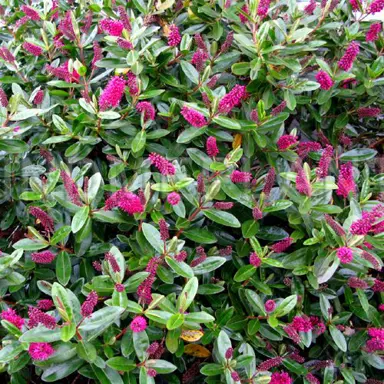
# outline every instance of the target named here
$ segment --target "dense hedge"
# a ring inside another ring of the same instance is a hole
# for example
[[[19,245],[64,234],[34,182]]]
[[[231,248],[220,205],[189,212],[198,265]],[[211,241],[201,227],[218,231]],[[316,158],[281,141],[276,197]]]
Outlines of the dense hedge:
[[[295,380],[305,383],[379,383],[384,367],[384,282],[380,276],[384,246],[384,170],[381,108],[384,94],[384,43],[381,23],[373,19],[384,7],[383,1],[311,1],[301,8],[294,0],[206,1],[82,0],[25,2],[2,1],[0,27],[0,112],[1,220],[0,225],[1,367],[5,380],[13,383],[62,382],[139,383],[230,383],[291,384]]]

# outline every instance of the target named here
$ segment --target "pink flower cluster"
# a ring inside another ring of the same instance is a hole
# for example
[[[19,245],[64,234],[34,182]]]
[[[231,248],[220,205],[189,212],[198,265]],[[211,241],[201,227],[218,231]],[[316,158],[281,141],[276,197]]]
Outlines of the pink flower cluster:
[[[384,0],[374,0],[370,5],[368,9],[368,13],[370,13],[374,14],[380,12],[384,9]]]
[[[50,251],[48,250],[40,252],[35,252],[31,254],[32,261],[39,264],[50,264],[55,258],[57,256]]]
[[[377,205],[373,210],[369,212],[365,211],[362,214],[362,218],[357,220],[358,221],[353,222],[350,228],[351,233],[355,235],[367,235],[371,230],[375,233],[381,233],[384,229],[382,224],[383,222],[376,223],[376,221],[384,216],[384,205]]]
[[[168,194],[167,199],[168,203],[172,205],[173,206],[178,205],[181,199],[180,195],[176,192],[170,192],[172,193]]]
[[[179,30],[177,26],[173,24],[169,27],[168,44],[171,47],[176,47],[181,41],[181,36]]]
[[[169,239],[169,235],[168,226],[167,222],[163,219],[160,219],[158,225],[159,223],[160,236],[161,240],[165,241],[164,242]]]
[[[186,259],[188,255],[186,251],[182,250],[184,251],[182,251],[176,255],[175,256],[175,260],[179,262],[184,262]]]
[[[276,367],[282,364],[283,362],[283,358],[279,356],[277,357],[276,357],[266,360],[259,364],[258,368],[258,371],[268,371],[272,368]],[[271,310],[270,312],[272,312]]]
[[[193,259],[190,265],[191,267],[195,267],[200,264],[207,259],[207,256],[203,247],[200,246],[196,248],[196,253],[198,257],[199,258]]]
[[[91,291],[88,295],[86,299],[81,306],[81,315],[84,317],[88,317],[93,313],[94,309],[97,304],[98,300],[98,296],[96,292],[95,291]]]
[[[219,151],[217,144],[216,138],[212,136],[210,136],[207,138],[206,145],[206,151],[209,157],[215,157],[218,155]]]
[[[262,219],[263,215],[263,214],[260,208],[258,207],[254,207],[252,210],[252,215],[253,219],[257,221],[258,220]]]
[[[366,348],[367,352],[372,353],[378,351],[384,351],[384,328],[372,328],[368,329],[368,336],[371,338],[367,341],[366,345]]]
[[[333,219],[330,215],[326,214],[325,213],[324,217],[328,225],[334,230],[337,235],[341,236],[345,236],[346,234],[342,226]]]
[[[206,61],[209,57],[208,53],[205,50],[199,49],[193,54],[191,61],[191,64],[193,64],[198,72],[202,72],[204,70],[204,66]]]
[[[119,273],[121,270],[119,265],[115,257],[112,253],[108,252],[105,255],[104,260],[107,261],[111,268],[114,273]]]
[[[271,313],[276,309],[276,304],[274,300],[271,299],[266,301],[264,307],[266,312]],[[259,368],[260,370],[260,367]]]
[[[333,80],[331,78],[328,73],[323,70],[322,70],[318,72],[315,77],[317,81],[320,85],[320,88],[324,90],[328,90],[331,89],[334,84]]]
[[[317,4],[318,3],[314,0],[310,0],[309,4],[304,8],[304,13],[308,15],[312,15],[316,8]]]
[[[382,27],[381,23],[373,23],[372,25],[371,23],[369,30],[366,35],[366,41],[369,42],[373,42],[377,40],[382,29]]]
[[[139,102],[136,106],[136,108],[137,112],[142,113],[144,113],[144,121],[153,120],[155,119],[155,110],[153,106],[150,102],[144,101],[143,102]]]
[[[283,112],[287,105],[286,101],[282,101],[279,105],[272,109],[271,114],[272,116],[276,116],[282,112]]]
[[[157,270],[162,260],[158,257],[154,257],[149,260],[149,261],[145,270],[145,272],[149,272],[149,275],[139,286],[137,290],[137,294],[141,300],[142,299],[146,304],[149,304],[152,300],[152,286],[155,280]]]
[[[234,204],[231,202],[218,202],[214,203],[214,209],[224,210],[228,210],[232,209],[232,208]]]
[[[231,173],[230,178],[233,183],[248,183],[250,182],[252,178],[252,174],[248,172],[244,172],[237,170],[235,170]]]
[[[348,163],[341,165],[339,174],[338,183],[338,188],[336,192],[336,194],[345,198],[347,198],[348,197],[350,192],[355,193],[356,191],[356,186],[353,175],[352,163],[348,161]]]
[[[272,167],[271,167],[267,174],[266,178],[265,179],[265,183],[262,191],[267,197],[269,196],[274,184],[276,176],[276,172],[274,168]]]
[[[136,316],[132,321],[129,326],[132,331],[132,332],[137,333],[143,332],[147,327],[147,323],[146,319],[142,316]]]
[[[250,255],[250,265],[254,266],[256,268],[260,267],[261,263],[262,265],[262,261],[261,258],[255,253],[257,252],[252,252]]]
[[[120,21],[109,19],[104,19],[100,21],[100,26],[103,31],[107,33],[111,36],[121,36],[122,32],[124,28],[124,24]]]
[[[175,167],[170,162],[160,155],[155,153],[151,153],[149,156],[150,161],[152,165],[153,165],[159,170],[162,175],[173,175],[177,172],[176,171]]]
[[[228,113],[235,107],[239,105],[242,100],[246,97],[246,87],[244,86],[239,85],[235,85],[235,87],[220,100],[218,108],[218,112],[223,114],[227,114]]]
[[[300,165],[298,168],[296,179],[296,189],[298,192],[307,196],[311,196],[312,194],[312,188],[310,183],[304,170]]]
[[[22,10],[30,20],[37,21],[38,21],[41,19],[39,14],[36,10],[31,7],[24,5],[21,8]]]
[[[49,65],[48,64],[46,68],[49,73],[58,78],[66,81],[67,82],[74,82],[78,83],[80,77],[76,70],[73,68],[72,72],[69,72],[69,61],[67,61],[60,66],[56,68]]]
[[[302,316],[295,316],[292,321],[291,326],[298,332],[302,332],[306,333],[311,331],[313,328],[312,322],[311,322],[310,318],[304,315]]]
[[[36,105],[40,105],[42,103],[44,96],[44,92],[43,90],[39,90],[36,94],[33,100],[33,103]]]
[[[69,197],[73,204],[75,204],[79,206],[83,205],[82,204],[80,200],[80,196],[77,185],[76,184],[72,178],[63,170],[60,174],[63,181],[64,187]]]
[[[37,307],[42,310],[46,310],[46,311],[52,308],[54,304],[52,300],[48,299],[42,299],[44,300],[39,300],[37,303]]]
[[[35,218],[39,220],[41,224],[44,228],[46,232],[51,233],[53,233],[54,229],[54,222],[52,218],[44,211],[40,208],[31,206],[30,208],[29,206],[29,211]]]
[[[232,358],[233,356],[233,348],[231,347],[227,349],[225,353],[225,357],[227,360]]]
[[[144,207],[141,202],[140,198],[136,195],[123,189],[114,193],[106,200],[105,205],[105,210],[110,210],[116,207],[121,209],[130,215],[132,215],[136,213],[140,213],[144,211]]]
[[[288,249],[293,242],[293,238],[289,237],[288,237],[271,246],[271,249],[276,253],[281,253]]]
[[[333,148],[331,145],[327,145],[323,152],[320,160],[318,169],[316,171],[317,176],[320,178],[325,178],[328,174],[329,167],[332,160],[333,152]]]
[[[342,263],[346,264],[350,263],[353,259],[353,253],[351,249],[347,247],[343,246],[343,247],[338,248],[336,252],[337,257],[339,258]]]
[[[139,95],[139,89],[136,75],[134,73],[130,72],[129,72],[127,76],[127,87],[128,85],[130,95],[134,97],[135,96]]]
[[[71,13],[72,12],[68,11],[67,12],[65,16],[60,22],[58,26],[58,29],[68,40],[73,41],[76,39],[76,34],[75,34],[72,22]]]
[[[279,373],[280,372],[274,372],[271,377],[269,384],[291,384],[293,383],[293,379],[291,378],[287,372],[283,372]]]
[[[357,109],[357,113],[359,118],[370,117],[375,117],[381,113],[381,109],[376,107],[361,107]]]
[[[53,355],[55,351],[53,347],[48,343],[44,342],[33,342],[29,344],[28,352],[32,359],[42,361],[46,360],[51,356]]]
[[[99,98],[99,102],[100,110],[104,111],[109,108],[113,107],[117,107],[120,103],[124,94],[125,87],[126,83],[122,78],[118,76],[114,76],[108,83]]]
[[[345,71],[347,71],[351,69],[353,65],[353,63],[356,58],[358,54],[360,49],[359,47],[359,43],[355,41],[352,41],[346,51],[343,57],[339,60],[338,65],[339,68]]]
[[[261,19],[264,19],[267,15],[269,10],[270,2],[272,0],[260,0],[257,11],[257,15],[261,17]]]
[[[277,146],[279,150],[280,151],[284,151],[291,148],[293,145],[297,144],[297,136],[289,135],[283,135],[278,139],[277,144]]]
[[[40,309],[32,307],[29,307],[28,314],[29,318],[28,325],[29,328],[33,328],[40,324],[49,329],[54,329],[56,326],[56,319],[52,316],[48,314],[41,311]]]
[[[23,50],[24,49],[28,52],[37,57],[43,54],[43,50],[41,47],[34,44],[28,42],[24,42],[22,46],[23,46]]]
[[[0,315],[1,319],[5,320],[11,323],[15,326],[21,330],[24,324],[25,320],[18,315],[17,315],[16,311],[10,308],[6,309],[8,310],[2,311]]]
[[[242,13],[239,13],[239,16],[241,23],[246,24],[244,23],[248,22],[248,20]],[[241,9],[245,14],[249,15],[249,9],[247,5],[245,4]]]
[[[205,117],[199,112],[193,109],[186,106],[184,106],[181,111],[181,113],[185,119],[186,120],[193,126],[199,128],[204,126],[207,125],[207,121]]]

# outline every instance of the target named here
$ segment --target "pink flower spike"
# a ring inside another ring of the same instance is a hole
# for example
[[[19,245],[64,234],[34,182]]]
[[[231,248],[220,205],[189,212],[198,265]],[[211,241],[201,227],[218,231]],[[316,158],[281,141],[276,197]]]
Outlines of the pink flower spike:
[[[315,77],[317,82],[320,84],[320,88],[324,90],[328,90],[331,89],[334,84],[333,80],[331,78],[328,73],[323,70],[322,70],[318,72]]]
[[[29,206],[29,211],[35,218],[39,220],[41,224],[44,228],[46,232],[53,233],[54,231],[54,222],[52,218],[44,211],[40,208],[31,206],[30,208]]]
[[[312,194],[312,189],[311,185],[303,168],[300,166],[297,173],[296,180],[296,190],[300,193],[310,197]]]
[[[36,94],[33,100],[33,103],[36,105],[40,105],[42,103],[44,96],[44,92],[43,90],[39,90]]]
[[[132,332],[137,333],[143,332],[147,327],[147,322],[145,318],[141,316],[138,316],[134,318],[129,326],[132,331]]]
[[[348,163],[341,165],[339,174],[338,183],[338,188],[336,192],[336,194],[345,198],[347,198],[350,192],[355,193],[356,191],[356,186],[353,175],[352,164],[353,163],[349,162]]]
[[[22,46],[23,46],[23,49],[35,56],[37,57],[43,54],[43,50],[41,47],[34,44],[28,42],[24,42]]]
[[[349,0],[349,2],[352,8],[352,10],[356,11],[359,10],[359,5],[357,0]]]
[[[5,320],[11,323],[15,326],[21,330],[24,324],[25,320],[18,315],[17,315],[16,311],[10,308],[6,309],[8,310],[2,311],[0,315],[1,319]]]
[[[95,291],[91,291],[88,295],[86,299],[81,306],[81,315],[84,317],[88,317],[92,314],[94,309],[97,304],[98,300],[98,296],[96,292]]]
[[[153,106],[150,102],[144,101],[143,102],[139,102],[136,106],[136,108],[137,112],[142,113],[144,113],[144,121],[153,120],[155,119],[155,110]]]
[[[181,111],[181,113],[185,119],[186,120],[193,126],[199,128],[200,128],[207,125],[207,121],[205,117],[200,112],[196,111],[193,109],[186,106],[184,106]]]
[[[176,192],[170,192],[172,193],[168,194],[167,199],[168,203],[172,205],[173,206],[177,205],[180,201],[181,199],[180,195]]]
[[[257,15],[260,16],[261,19],[263,19],[267,16],[269,9],[270,4],[270,0],[260,0],[257,11]]]
[[[379,33],[381,32],[382,28],[382,27],[381,23],[373,23],[372,25],[371,23],[369,30],[366,35],[366,41],[368,42],[372,42],[376,41],[379,37]]]
[[[276,306],[276,304],[274,300],[268,300],[268,302],[267,300],[265,304],[264,308],[265,306],[265,311],[269,313],[273,312],[275,310]]]
[[[359,118],[370,117],[375,117],[381,113],[381,109],[380,108],[372,107],[361,107],[357,109],[358,116]]]
[[[124,28],[124,24],[121,22],[116,20],[108,19],[104,19],[100,21],[100,26],[103,31],[107,33],[111,36],[121,36],[122,32]]]
[[[257,268],[262,264],[262,260],[260,258],[256,253],[257,252],[252,252],[250,255],[250,265],[252,265]]]
[[[42,361],[46,360],[51,356],[53,355],[55,351],[52,346],[48,343],[44,342],[31,342],[29,346],[28,352],[32,359]]]
[[[236,170],[234,170],[231,175],[230,177],[232,182],[235,183],[248,183],[251,181],[252,177],[251,173],[247,172],[243,172]]]
[[[343,57],[339,60],[338,65],[339,68],[345,71],[347,71],[351,69],[353,65],[353,63],[356,58],[358,54],[360,49],[359,47],[359,43],[355,41],[352,41],[348,47]]]
[[[181,41],[181,36],[179,30],[177,26],[173,24],[169,28],[170,31],[168,37],[168,46],[172,47],[176,47]]]
[[[297,136],[287,135],[283,135],[278,139],[277,144],[277,146],[279,150],[280,151],[284,151],[291,148],[293,145],[297,144]]]
[[[203,50],[199,49],[193,54],[191,62],[196,68],[198,72],[202,72],[204,69],[205,63],[207,59],[208,61],[209,56],[207,52]]]
[[[124,284],[118,283],[114,285],[116,286],[115,287],[116,291],[120,293],[125,291],[125,287]]]
[[[380,12],[384,9],[384,1],[382,0],[374,0],[370,5],[368,9],[368,13],[374,14]]]
[[[310,0],[309,4],[304,8],[304,13],[308,15],[312,15],[316,8],[317,4],[315,0]]]
[[[112,253],[108,252],[105,255],[105,259],[109,264],[112,269],[113,272],[115,273],[119,273],[121,270],[119,265],[115,257]]]
[[[313,328],[313,326],[311,322],[309,317],[305,316],[295,316],[291,324],[294,329],[298,332],[304,332],[306,333],[312,330]]]
[[[210,136],[207,138],[206,145],[206,151],[209,157],[215,157],[218,155],[219,151],[217,144],[216,138],[212,136]]]
[[[343,247],[338,248],[336,252],[337,257],[339,258],[342,263],[346,264],[350,263],[353,259],[353,253],[351,249],[347,247],[343,246]]]
[[[332,160],[333,152],[333,148],[331,145],[327,145],[323,152],[319,163],[319,167],[316,171],[317,176],[320,178],[325,178],[328,174],[329,167]]]
[[[271,246],[271,249],[276,253],[281,253],[288,249],[291,244],[293,243],[293,239],[290,237],[288,237]]]
[[[162,175],[173,175],[177,172],[175,168],[170,162],[160,155],[155,153],[151,153],[149,156],[150,161],[152,165],[153,165],[159,170]]]
[[[31,7],[24,5],[21,8],[22,10],[30,20],[37,21],[38,21],[41,19],[39,14],[36,10]]]
[[[36,263],[41,264],[50,264],[55,258],[57,256],[50,251],[43,251],[41,252],[36,252],[31,254],[32,260],[33,261]]]
[[[242,23],[244,24],[248,22],[248,19],[241,13],[238,14],[241,22]],[[249,9],[247,5],[245,4],[241,9],[245,14],[249,15]]]
[[[273,373],[272,374],[271,379],[269,383],[270,384],[291,384],[293,383],[293,379],[291,378],[287,372],[283,372],[279,373],[280,372],[275,372]]]
[[[125,81],[118,76],[114,76],[108,83],[99,98],[99,102],[100,110],[104,111],[109,108],[116,107],[119,105],[123,97],[125,88]]]
[[[224,114],[226,114],[230,112],[235,107],[239,105],[241,101],[245,98],[246,94],[246,88],[245,86],[235,85],[235,87],[220,100],[218,108],[218,112]]]
[[[46,311],[52,308],[54,305],[53,301],[49,299],[42,299],[44,300],[39,300],[37,303],[37,307],[42,310],[46,310]]]
[[[3,107],[7,107],[9,102],[6,94],[2,88],[0,88],[0,105]]]
[[[73,204],[75,204],[79,206],[83,205],[82,204],[80,200],[80,196],[77,185],[76,184],[72,178],[63,170],[60,174],[63,181],[64,187],[69,197]]]
[[[29,319],[28,324],[28,328],[33,328],[40,324],[49,329],[54,329],[56,326],[56,319],[52,316],[48,314],[41,311],[40,309],[32,307],[29,307],[28,312]]]
[[[275,169],[272,167],[271,167],[267,174],[266,178],[265,179],[265,183],[264,187],[262,191],[267,197],[269,196],[274,184],[276,175]]]
[[[276,116],[283,112],[287,105],[286,101],[282,101],[279,105],[272,109],[271,114],[272,116]]]
[[[229,202],[217,202],[213,205],[215,209],[224,210],[229,210],[233,208],[234,204],[235,203]]]
[[[283,363],[283,358],[279,356],[278,357],[272,358],[265,361],[261,363],[258,367],[258,371],[270,371],[271,369],[280,365]],[[270,312],[272,312],[271,310]]]

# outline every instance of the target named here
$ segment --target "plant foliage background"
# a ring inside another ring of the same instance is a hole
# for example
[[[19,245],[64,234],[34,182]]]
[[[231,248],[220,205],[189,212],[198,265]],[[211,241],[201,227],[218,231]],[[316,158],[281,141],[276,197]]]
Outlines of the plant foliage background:
[[[382,103],[384,78],[382,24],[374,18],[384,7],[383,1],[312,1],[300,9],[295,0],[205,1],[33,1],[2,0],[0,10],[1,57],[0,128],[1,202],[0,245],[1,338],[0,367],[6,381],[17,383],[41,382],[160,383],[238,383],[289,384],[295,381],[306,383],[381,383],[384,351],[382,258],[384,246]]]

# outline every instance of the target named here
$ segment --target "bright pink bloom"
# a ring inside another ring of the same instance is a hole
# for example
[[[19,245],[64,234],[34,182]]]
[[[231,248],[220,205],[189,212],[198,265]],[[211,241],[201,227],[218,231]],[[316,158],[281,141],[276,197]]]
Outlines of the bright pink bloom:
[[[262,260],[260,258],[256,253],[257,252],[252,252],[250,255],[250,264],[257,268],[262,264]]]
[[[207,52],[208,50],[206,45],[200,33],[198,33],[194,35],[194,39],[197,46],[200,49]]]
[[[374,0],[370,5],[368,11],[368,13],[370,13],[374,14],[380,12],[384,9],[384,1],[382,0]]]
[[[31,342],[29,346],[28,352],[32,359],[37,360],[43,361],[48,359],[49,357],[53,355],[55,351],[52,346],[48,343],[44,342]]]
[[[288,324],[288,325],[283,328],[283,329],[287,335],[295,344],[299,344],[301,341],[301,340],[300,336],[296,330],[293,326]]]
[[[374,281],[374,285],[372,286],[372,290],[375,292],[384,292],[384,281],[378,280],[380,279],[375,279]]]
[[[257,15],[261,17],[261,19],[263,19],[267,16],[269,9],[270,4],[270,0],[260,0],[257,11]]]
[[[304,13],[308,15],[312,15],[314,11],[316,8],[317,4],[315,0],[310,0],[309,4],[304,8]]]
[[[341,236],[345,236],[346,233],[345,232],[342,226],[338,223],[330,216],[327,214],[325,214],[324,217],[329,226],[335,231],[337,235]]]
[[[351,145],[352,145],[352,139],[347,136],[348,135],[343,134],[339,137],[339,141],[343,146],[347,147]]]
[[[118,38],[117,40],[117,44],[118,44],[120,48],[127,50],[132,50],[134,48],[132,43],[129,41],[122,38]]]
[[[205,192],[205,189],[204,178],[202,174],[203,173],[200,173],[197,178],[197,192],[201,194]]]
[[[28,325],[29,328],[33,328],[37,326],[38,324],[42,324],[44,326],[49,329],[54,329],[56,326],[56,319],[48,314],[41,311],[40,309],[32,307],[29,307],[28,314],[29,318]]]
[[[300,166],[297,173],[296,180],[296,189],[298,192],[307,196],[311,196],[312,192],[312,188],[310,183],[307,178],[306,174],[303,168]]]
[[[39,264],[50,264],[55,258],[57,256],[50,251],[43,251],[41,252],[36,252],[31,254],[32,261]]]
[[[371,23],[369,30],[366,35],[366,41],[368,42],[372,42],[377,40],[382,29],[382,27],[381,23],[373,23],[372,25]]]
[[[5,320],[11,323],[15,326],[21,330],[24,324],[25,320],[18,315],[17,315],[16,311],[10,308],[6,309],[8,310],[2,311],[0,315],[1,319]]]
[[[107,33],[111,36],[121,36],[124,26],[122,22],[116,20],[108,19],[104,19],[100,21],[100,26],[103,31]]]
[[[205,63],[208,58],[209,60],[209,56],[208,53],[204,50],[198,49],[193,55],[191,60],[191,64],[193,64],[196,68],[198,72],[202,72],[204,69]]]
[[[93,44],[93,54],[92,63],[92,68],[97,68],[96,65],[97,61],[101,60],[103,58],[102,54],[102,50],[98,42],[96,41],[94,41]]]
[[[357,109],[358,116],[359,118],[370,117],[375,117],[380,114],[381,110],[380,108],[370,107],[361,107]]]
[[[81,206],[82,204],[80,200],[80,196],[77,185],[76,184],[72,178],[63,170],[60,174],[63,181],[64,187],[66,191],[68,196],[74,205],[75,204]]]
[[[184,106],[181,111],[181,113],[185,119],[186,120],[193,126],[199,128],[204,126],[207,125],[207,121],[205,117],[199,112],[193,109],[186,106]]]
[[[233,203],[224,201],[218,201],[217,203],[213,204],[213,207],[217,209],[222,209],[220,210],[226,211],[233,208]]]
[[[379,311],[384,312],[384,304],[380,304],[378,307],[378,309]]]
[[[42,299],[44,300],[39,300],[37,303],[37,307],[42,310],[46,310],[46,311],[52,308],[54,304],[52,300],[48,299]]]
[[[291,384],[293,383],[293,379],[291,378],[287,372],[277,373],[279,372],[274,372],[271,377],[271,382],[270,380],[269,384]]]
[[[122,78],[118,76],[114,76],[108,83],[99,98],[99,102],[100,110],[104,111],[109,108],[113,107],[117,107],[120,103],[124,94],[125,82]]]
[[[252,209],[252,213],[253,219],[257,221],[258,220],[262,219],[263,215],[263,214],[260,208],[259,207],[255,207]]]
[[[25,16],[21,18],[15,23],[15,27],[16,31],[18,29],[25,24],[30,20],[28,16]]]
[[[320,382],[312,373],[308,373],[305,377],[307,381],[311,384],[320,384]]]
[[[73,41],[76,39],[76,35],[74,31],[72,22],[71,13],[72,12],[68,11],[67,12],[65,16],[60,22],[58,26],[58,30],[69,40]]]
[[[188,256],[186,251],[182,251],[176,255],[175,256],[175,260],[179,262],[184,262],[187,257]]]
[[[220,76],[218,75],[214,75],[206,84],[208,88],[213,89],[215,86]]]
[[[81,306],[81,315],[84,317],[88,317],[93,313],[94,309],[97,304],[98,300],[98,296],[96,292],[95,291],[91,291],[88,295],[86,299]]]
[[[119,273],[121,270],[119,265],[115,257],[112,253],[108,252],[105,255],[105,259],[109,264],[111,267],[113,272],[115,273]]]
[[[39,90],[36,94],[33,100],[33,103],[36,105],[40,105],[42,103],[44,96],[44,92],[43,90]]]
[[[268,371],[272,368],[276,367],[282,364],[283,362],[283,358],[279,356],[274,358],[273,358],[263,361],[257,368],[258,371]],[[267,312],[271,312],[273,311],[269,311]]]
[[[152,300],[152,294],[151,292],[153,283],[154,283],[157,270],[162,260],[158,257],[154,257],[149,260],[149,261],[145,270],[145,272],[149,272],[149,276],[138,286],[137,293],[140,299],[141,299],[147,304],[149,304]]]
[[[215,157],[218,155],[219,151],[217,144],[216,138],[212,136],[210,136],[207,138],[206,145],[206,151],[209,157]]]
[[[38,21],[41,19],[39,13],[34,9],[28,6],[24,5],[21,8],[22,10],[30,20],[37,21]]]
[[[152,104],[151,103],[146,101],[142,101],[137,104],[136,107],[137,112],[142,113],[144,113],[144,121],[153,120],[155,119],[155,110]]]
[[[232,246],[229,245],[224,248],[219,250],[219,255],[222,256],[231,256],[233,251]]]
[[[315,77],[317,81],[320,85],[320,88],[324,90],[328,90],[331,89],[334,84],[333,80],[331,78],[328,73],[323,70],[322,70],[318,72]]]
[[[359,5],[357,0],[349,0],[349,2],[352,8],[352,10],[357,11],[355,10],[359,10]]]
[[[375,218],[371,213],[367,212],[363,212],[362,214],[362,218],[357,220],[358,221],[353,222],[350,228],[351,233],[355,235],[364,235],[368,234],[368,232],[372,230],[372,226],[375,220]]]
[[[156,377],[157,373],[158,372],[154,369],[148,369],[147,371],[147,375],[150,377]]]
[[[310,320],[307,316],[295,316],[291,324],[294,329],[298,332],[308,332],[312,330],[313,328],[312,324]]]
[[[193,260],[190,265],[191,267],[195,267],[200,264],[207,259],[207,256],[205,252],[203,247],[200,246],[196,248],[196,253],[198,256],[198,258]]]
[[[274,168],[272,167],[271,167],[267,174],[266,178],[265,179],[265,183],[264,187],[262,191],[267,197],[269,196],[275,181],[276,173]]]
[[[232,31],[228,33],[225,40],[220,49],[220,54],[222,54],[228,51],[228,50],[232,45],[234,38],[234,34]]]
[[[239,16],[241,23],[246,24],[244,23],[248,22],[248,20],[242,13],[239,13]],[[245,14],[249,15],[249,9],[247,5],[245,4],[241,9]]]
[[[318,336],[322,334],[326,331],[326,327],[325,325],[318,317],[314,316],[310,316],[310,320],[313,328],[314,333]]]
[[[341,262],[346,264],[350,263],[353,259],[353,253],[351,249],[347,247],[343,246],[343,247],[338,248],[336,252],[337,257],[339,258]]]
[[[93,261],[92,264],[93,267],[96,271],[101,272],[102,270],[102,266],[100,262],[98,261]]]
[[[227,349],[225,353],[225,358],[227,359],[231,359],[233,356],[233,348],[231,347]]]
[[[345,71],[347,71],[351,69],[354,61],[356,58],[358,54],[360,49],[359,47],[359,43],[355,41],[352,41],[346,51],[343,57],[339,60],[338,65],[339,68]]]
[[[272,116],[276,116],[282,112],[283,112],[287,105],[286,101],[282,101],[279,105],[272,109],[271,114]]]
[[[179,30],[177,26],[173,24],[169,28],[169,32],[170,30],[168,37],[168,45],[171,47],[176,47],[181,41],[181,36]]]
[[[170,236],[169,235],[168,227],[167,223],[164,219],[160,219],[158,224],[159,224],[160,233],[160,237],[164,242],[169,239]]]
[[[329,145],[327,145],[323,152],[319,163],[319,167],[316,171],[317,176],[320,178],[325,178],[328,174],[329,167],[332,160],[333,152],[333,147]]]
[[[167,199],[168,203],[172,205],[173,206],[177,205],[180,201],[181,199],[180,195],[176,192],[170,192],[172,193],[168,194]]]
[[[155,153],[151,153],[149,156],[150,161],[152,165],[153,165],[159,170],[162,175],[173,175],[177,172],[176,171],[175,167],[170,162],[160,155]]]
[[[143,332],[147,327],[147,322],[145,318],[141,316],[136,316],[132,321],[130,325],[130,329],[135,333]]]
[[[232,381],[233,379],[236,382],[240,381],[241,379],[239,375],[236,371],[232,371],[231,374]]]
[[[250,114],[250,119],[256,123],[257,124],[261,123],[260,122],[258,112],[256,109],[253,109]]]
[[[44,211],[40,208],[31,206],[30,208],[29,206],[29,211],[34,217],[38,219],[45,230],[47,232],[53,233],[54,229],[54,222],[52,218]]]
[[[236,170],[235,170],[231,173],[230,177],[232,182],[235,183],[248,183],[251,181],[252,177],[251,173],[247,172],[243,172]]]
[[[288,149],[294,145],[297,144],[297,136],[287,135],[283,135],[278,139],[277,144],[277,146],[279,150],[280,151],[284,151]]]
[[[220,100],[218,108],[218,112],[224,114],[225,114],[229,113],[232,109],[238,105],[239,105],[242,100],[246,95],[246,88],[245,86],[235,85],[235,87]]]
[[[46,68],[49,73],[60,79],[62,79],[66,81],[67,82],[74,82],[78,83],[80,78],[80,77],[77,71],[73,68],[71,73],[70,71],[69,73],[69,61],[67,61],[60,66],[56,68],[53,67],[49,65],[48,64]]]
[[[125,291],[125,287],[124,284],[118,283],[114,285],[116,286],[115,287],[116,291],[120,293]]]
[[[276,253],[281,253],[288,249],[293,242],[293,238],[289,237],[288,237],[271,246],[271,249]]]
[[[265,307],[265,311],[269,313],[273,312],[275,310],[276,306],[276,304],[274,300],[267,300],[264,306]],[[260,367],[259,368],[260,370]]]
[[[377,259],[372,255],[366,251],[363,251],[361,257],[371,263],[372,267],[378,271],[381,271],[381,266]]]
[[[148,355],[152,355],[157,352],[158,348],[159,350],[160,345],[159,343],[155,341],[156,342],[152,342],[147,349],[146,352]]]
[[[355,193],[356,191],[356,186],[353,175],[352,164],[353,163],[349,162],[348,163],[341,165],[338,182],[338,188],[336,192],[336,194],[345,198],[347,198],[350,192]]]
[[[23,46],[24,49],[33,55],[37,57],[43,54],[43,50],[41,47],[34,44],[28,42],[24,42],[22,46]]]
[[[128,72],[127,77],[127,85],[129,89],[129,92],[131,96],[137,96],[139,93],[139,91],[137,79],[136,75],[132,72]]]
[[[10,63],[13,63],[15,60],[15,56],[11,53],[7,47],[3,46],[4,47],[0,47],[0,57],[4,60]]]

